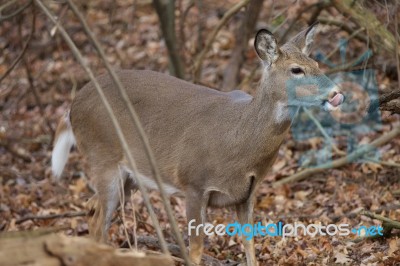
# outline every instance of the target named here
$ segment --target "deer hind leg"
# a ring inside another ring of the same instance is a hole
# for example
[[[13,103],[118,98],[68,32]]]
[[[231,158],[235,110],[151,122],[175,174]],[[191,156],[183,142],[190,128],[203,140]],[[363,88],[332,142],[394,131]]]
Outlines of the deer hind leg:
[[[96,193],[88,202],[90,220],[89,218],[89,233],[91,237],[98,241],[107,242],[108,229],[111,223],[112,216],[117,207],[120,202],[121,186],[121,181],[124,186],[124,191],[131,191],[125,187],[132,184],[127,182],[128,176],[125,172],[121,171],[116,163],[114,168],[102,168],[104,167],[96,168],[93,172],[95,183]],[[109,163],[104,165],[110,165]]]
[[[131,194],[136,192],[138,189],[138,187],[135,181],[129,172],[127,172],[123,169],[121,169],[121,174],[126,176],[124,186],[124,194],[125,202],[129,201]]]

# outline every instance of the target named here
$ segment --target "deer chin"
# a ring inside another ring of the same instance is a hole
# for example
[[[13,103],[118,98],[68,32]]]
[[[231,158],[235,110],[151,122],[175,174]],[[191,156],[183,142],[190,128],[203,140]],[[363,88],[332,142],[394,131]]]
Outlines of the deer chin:
[[[328,100],[324,100],[322,104],[324,109],[324,110],[329,111],[334,111],[338,109],[340,105],[344,102],[344,95],[340,93],[336,93],[332,98]]]

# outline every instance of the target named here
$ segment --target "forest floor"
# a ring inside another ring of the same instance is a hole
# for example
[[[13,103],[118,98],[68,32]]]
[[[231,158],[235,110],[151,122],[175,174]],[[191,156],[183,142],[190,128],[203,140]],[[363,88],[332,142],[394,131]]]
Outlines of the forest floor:
[[[72,151],[62,179],[59,183],[52,181],[50,166],[53,133],[60,118],[68,108],[77,90],[89,80],[53,26],[37,9],[36,29],[23,60],[0,85],[0,231],[35,230],[48,227],[65,227],[64,233],[68,235],[88,236],[87,218],[84,214],[86,202],[93,194],[89,184],[91,177],[86,171],[85,158],[76,150]],[[282,147],[272,171],[265,179],[258,190],[255,211],[255,222],[272,223],[335,224],[349,224],[350,229],[365,226],[381,225],[381,221],[371,219],[359,213],[364,209],[400,222],[400,169],[398,165],[389,166],[380,162],[362,161],[354,162],[337,169],[329,169],[301,181],[274,188],[270,185],[275,181],[299,171],[300,157],[309,151],[323,148],[323,136],[315,136],[300,141],[291,133]],[[115,1],[103,0],[80,5],[92,29],[105,48],[108,59],[115,68],[148,69],[168,73],[167,51],[160,32],[158,19],[149,1],[137,1],[132,7],[132,1],[124,0]],[[263,265],[326,265],[330,264],[361,265],[395,265],[400,263],[400,245],[399,232],[395,230],[387,237],[355,241],[356,235],[336,236],[255,237],[257,257]],[[196,8],[191,9],[184,24],[185,41],[181,50],[188,67],[207,35],[234,1],[217,2],[206,0],[201,17]],[[220,87],[223,74],[234,43],[234,29],[241,19],[238,14],[219,33],[204,63],[202,83],[214,88]],[[0,77],[4,74],[21,51],[31,29],[32,12],[27,10],[21,18],[19,27],[16,20],[3,21],[0,26]],[[52,10],[56,12],[96,73],[104,73],[105,69],[83,32],[78,20],[64,7],[51,3]],[[239,236],[208,236],[205,246],[205,253],[220,260],[240,261],[245,257]],[[156,236],[139,191],[125,206],[125,221],[129,235],[133,234],[133,212],[136,212],[138,236]],[[277,26],[285,20],[292,21],[300,7],[296,4],[287,8],[286,1],[281,1],[272,8],[267,0],[256,27]],[[383,111],[380,115],[380,128],[362,136],[355,136],[356,143],[368,143],[399,125],[400,117]],[[329,54],[335,47],[340,37],[347,38],[348,34],[335,27],[324,26],[317,40],[319,50]],[[376,77],[379,93],[397,85],[397,79],[385,72],[384,65],[393,61],[385,55],[375,55]],[[381,162],[400,162],[400,137],[378,148]],[[151,199],[168,242],[174,243],[158,191],[152,192]],[[180,227],[187,241],[187,225],[184,199],[172,197],[171,202]],[[233,222],[236,218],[232,209],[209,209],[208,220],[214,224]],[[109,233],[112,246],[122,246],[126,240],[120,216],[116,215]],[[249,75],[259,63],[250,40],[246,55],[246,61],[241,71],[241,79]],[[349,44],[347,58],[356,58],[367,48],[360,41],[352,40]],[[261,74],[257,70],[253,77],[240,88],[253,94]],[[197,34],[199,17],[202,22],[201,40]],[[340,141],[338,147],[346,151],[346,141]],[[340,56],[337,52],[330,60],[340,62]],[[289,23],[285,23],[277,32],[283,31]],[[304,27],[300,22],[293,32]],[[320,63],[321,68],[328,70],[328,66]],[[333,158],[341,157],[334,152]]]

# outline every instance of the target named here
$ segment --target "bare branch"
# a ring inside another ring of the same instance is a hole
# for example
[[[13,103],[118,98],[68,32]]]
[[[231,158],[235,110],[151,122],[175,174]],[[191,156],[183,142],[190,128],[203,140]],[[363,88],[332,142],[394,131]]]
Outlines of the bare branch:
[[[320,17],[318,20],[320,23],[328,25],[332,25],[338,27],[343,30],[347,32],[348,34],[353,35],[353,33],[355,38],[363,42],[367,43],[368,41],[368,37],[355,30],[351,27],[347,25],[347,24],[337,20],[329,19],[324,17]],[[357,33],[355,34],[354,34],[355,32]]]
[[[143,128],[139,118],[129,98],[123,85],[107,60],[104,52],[93,33],[89,28],[83,16],[79,11],[76,6],[71,0],[67,0],[68,4],[79,19],[86,33],[96,49],[100,56],[114,82],[118,89],[125,104],[128,109],[130,118],[138,131],[140,139],[144,146],[146,156],[150,163],[152,174],[155,179],[161,195],[162,200],[176,240],[181,249],[182,256],[187,264],[191,264],[186,251],[186,249],[174,216],[171,207],[170,202],[164,189],[160,173],[152,150],[147,136]],[[128,150],[132,160],[130,161],[134,162],[133,158],[127,145],[126,148]],[[131,168],[137,169],[135,163],[131,163]],[[141,191],[145,190],[144,186],[139,188]],[[136,178],[136,180],[140,180],[140,178]]]
[[[70,218],[75,217],[86,216],[88,212],[84,211],[79,211],[81,212],[71,212],[55,214],[43,215],[28,215],[23,217],[16,220],[16,224],[19,224],[24,222],[28,220],[45,220],[63,218]]]
[[[9,1],[4,4],[0,6],[0,13],[5,9],[11,6],[18,1],[16,0],[11,0]]]
[[[60,25],[44,4],[39,0],[35,0],[38,5],[50,20],[57,26],[60,33],[70,48],[73,53],[75,57],[82,66],[88,75],[90,79],[93,83],[98,94],[103,103],[110,118],[116,131],[119,140],[120,140],[122,149],[123,149],[128,161],[129,167],[132,168],[135,174],[137,173],[137,168],[134,160],[128,145],[125,137],[122,132],[121,126],[115,116],[109,102],[96,78],[80,52],[62,25]],[[144,202],[148,210],[153,223],[155,226],[156,232],[160,240],[162,249],[164,253],[168,254],[168,251],[166,247],[166,243],[161,231],[158,220],[155,215],[154,211],[150,202],[149,196],[147,191],[144,187],[140,179],[137,179],[137,183],[142,193]]]
[[[3,75],[0,79],[0,83],[8,76],[20,61],[23,57],[26,52],[32,38],[34,34],[35,26],[35,15],[33,11],[32,23],[32,27],[27,39],[27,40],[23,47],[21,52],[10,66]]]
[[[367,211],[365,211],[365,210],[361,212],[361,214],[370,218],[373,219],[379,220],[389,225],[393,228],[395,228],[400,229],[400,222],[393,220],[378,214]]]
[[[334,151],[340,155],[345,155],[345,152],[341,151],[337,146],[332,138],[330,137],[321,124],[315,117],[310,110],[307,109],[309,108],[303,107],[303,109],[305,112],[314,123],[317,127],[321,133],[328,142],[332,147]]]
[[[246,10],[245,15],[240,25],[237,29],[235,35],[235,46],[230,58],[224,73],[221,91],[229,91],[235,89],[239,80],[240,69],[245,59],[245,53],[248,43],[248,41],[253,31],[264,1],[262,0],[251,0]]]
[[[326,1],[322,1],[316,3],[304,6],[298,11],[296,17],[294,17],[290,25],[288,26],[287,30],[283,33],[279,39],[279,42],[283,43],[286,42],[288,35],[291,31],[293,28],[296,23],[297,25],[302,15],[307,11],[311,9],[317,8],[317,9],[322,5],[326,5],[326,7],[330,5],[330,3],[323,3]],[[310,24],[314,22],[313,20]]]
[[[397,43],[395,38],[392,33],[389,32],[384,25],[381,24],[381,23],[372,12],[365,8],[361,7],[360,2],[351,0],[331,0],[331,2],[339,12],[346,14],[350,16],[352,20],[360,26],[366,29],[372,42],[375,49],[380,48],[387,51],[391,53],[396,53],[396,48],[399,44]]]
[[[27,77],[28,83],[37,105],[39,108],[40,113],[45,121],[45,123],[49,131],[53,136],[55,133],[51,125],[50,121],[46,117],[42,102],[41,101],[38,93],[34,85],[34,80],[32,76],[28,62],[27,62],[25,54],[24,55],[22,59],[25,70]],[[32,25],[33,33],[34,35],[36,20],[36,16],[35,7],[33,3],[31,3],[32,5]],[[20,23],[19,25],[19,34],[22,40],[22,28]],[[43,130],[46,131],[44,127],[43,126]],[[22,49],[24,49],[23,46]]]
[[[238,12],[245,6],[247,5],[250,0],[242,0],[242,1],[233,6],[232,8],[227,11],[212,32],[208,37],[204,48],[203,49],[199,54],[194,61],[193,68],[194,82],[197,83],[199,82],[201,76],[202,64],[205,57],[216,37],[221,28],[227,23],[230,18]]]
[[[182,13],[181,17],[180,15],[179,25],[180,39],[181,49],[183,50],[182,53],[183,55],[183,51],[185,51],[186,36],[184,30],[184,25],[188,14],[192,7],[194,7],[194,0],[190,0],[187,7],[186,8]]]
[[[324,171],[330,168],[338,168],[363,156],[373,149],[374,147],[378,147],[388,142],[400,134],[400,126],[396,126],[395,128],[388,133],[381,136],[372,142],[368,145],[365,145],[357,149],[348,155],[332,161],[321,165],[316,168],[309,168],[299,172],[291,176],[282,179],[273,183],[273,187],[278,187],[282,185],[287,183],[300,181],[310,176]]]
[[[0,22],[7,20],[13,17],[18,15],[31,5],[33,3],[32,0],[29,0],[26,4],[22,6],[13,12],[9,14],[5,15],[1,15],[1,11],[0,14]],[[12,1],[10,1],[10,2],[5,5],[8,5],[10,3],[12,3]]]
[[[390,167],[396,167],[400,168],[400,164],[399,163],[383,161],[379,160],[374,159],[376,158],[367,157],[363,157],[368,161],[369,161],[373,162],[377,164],[379,164]]]

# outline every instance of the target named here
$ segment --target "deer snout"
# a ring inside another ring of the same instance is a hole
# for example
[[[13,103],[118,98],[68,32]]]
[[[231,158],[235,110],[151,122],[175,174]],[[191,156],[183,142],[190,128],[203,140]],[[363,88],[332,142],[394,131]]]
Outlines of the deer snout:
[[[334,89],[329,93],[328,98],[329,99],[324,102],[324,108],[329,111],[337,109],[344,101],[345,100],[345,96],[338,90]]]
[[[334,91],[328,101],[329,101],[329,103],[335,107],[339,106],[340,105],[344,102],[344,98],[345,98],[343,94],[339,92],[335,91]]]

